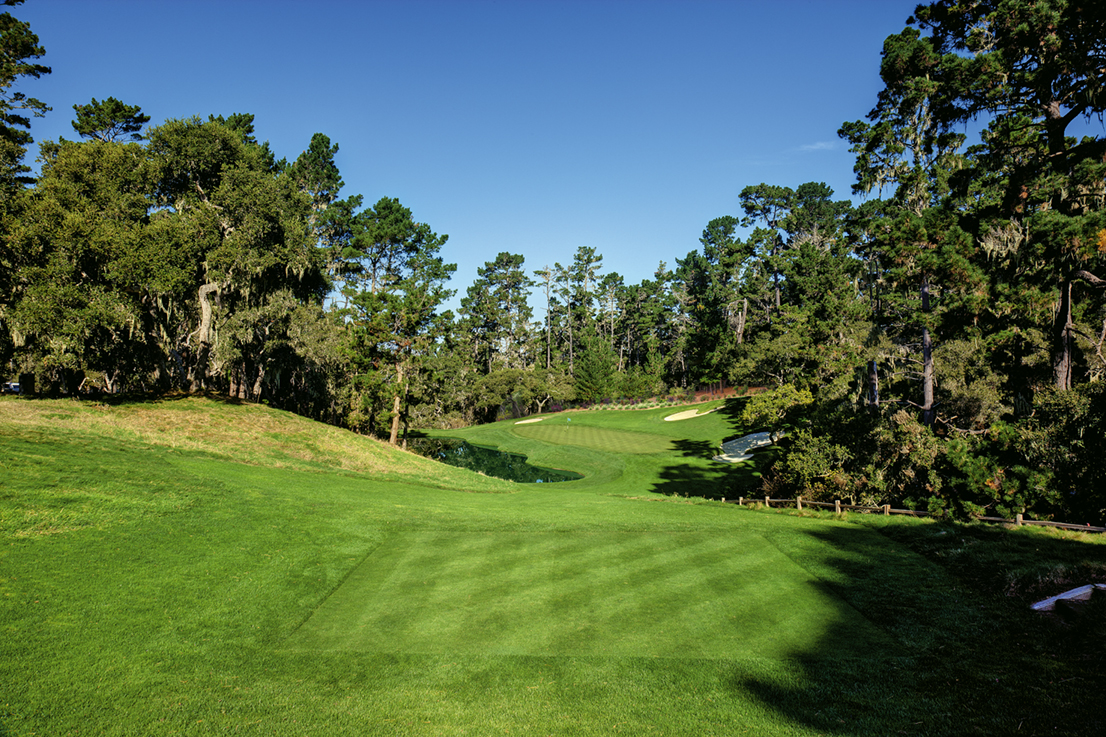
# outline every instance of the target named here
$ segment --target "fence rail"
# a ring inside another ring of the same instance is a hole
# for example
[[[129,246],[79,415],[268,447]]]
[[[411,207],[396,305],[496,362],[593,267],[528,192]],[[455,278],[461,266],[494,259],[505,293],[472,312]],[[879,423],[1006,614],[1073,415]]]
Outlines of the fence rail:
[[[894,509],[890,505],[870,506],[845,504],[838,500],[831,502],[820,502],[804,500],[801,496],[793,499],[773,499],[769,497],[755,498],[739,497],[735,499],[721,498],[723,503],[735,503],[743,506],[747,503],[762,503],[769,508],[793,507],[801,511],[804,506],[832,509],[838,514],[844,511],[858,511],[866,513],[881,513],[885,515],[904,515],[916,517],[926,517],[935,516],[930,513],[916,510]],[[1019,526],[1039,526],[1099,533],[1106,532],[1106,527],[1099,527],[1052,521],[1024,519],[1022,514],[1017,514],[1014,519],[995,517],[977,517],[978,521]]]

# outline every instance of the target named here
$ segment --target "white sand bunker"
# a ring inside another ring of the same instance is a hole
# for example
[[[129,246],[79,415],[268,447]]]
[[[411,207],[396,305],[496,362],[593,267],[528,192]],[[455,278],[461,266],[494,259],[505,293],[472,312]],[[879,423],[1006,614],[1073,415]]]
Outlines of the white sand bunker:
[[[528,424],[540,422],[546,418],[541,417],[537,418],[533,418],[518,421],[513,424],[519,425],[524,424]]]
[[[713,409],[705,411],[700,413],[698,409],[693,409],[670,415],[664,418],[665,421],[677,421],[689,419],[700,416],[704,416],[714,411]]]
[[[1053,611],[1057,602],[1062,601],[1086,601],[1090,599],[1096,590],[1102,590],[1106,591],[1106,584],[1090,584],[1071,590],[1059,595],[1048,598],[1031,605],[1031,608],[1036,611]]]
[[[774,441],[771,434],[767,432],[760,432],[751,434],[722,444],[722,454],[714,457],[715,461],[730,463],[739,463],[753,459],[752,450],[772,445]],[[785,433],[777,434],[777,439],[784,437]]]

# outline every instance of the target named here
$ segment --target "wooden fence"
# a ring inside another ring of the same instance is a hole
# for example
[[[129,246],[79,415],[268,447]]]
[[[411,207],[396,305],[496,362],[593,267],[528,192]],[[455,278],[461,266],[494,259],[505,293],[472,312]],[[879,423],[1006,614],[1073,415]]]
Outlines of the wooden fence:
[[[865,513],[881,513],[885,515],[897,514],[918,517],[931,517],[931,513],[914,510],[894,509],[890,505],[870,506],[843,504],[839,499],[832,502],[817,502],[805,500],[800,496],[794,499],[749,498],[739,497],[735,500],[723,498],[722,502],[739,504],[743,506],[747,503],[762,503],[769,508],[793,507],[801,511],[804,506],[833,509],[836,514],[840,514],[844,511],[859,511]],[[1022,514],[1017,514],[1014,519],[995,517],[982,517],[974,518],[979,521],[1020,526],[1040,526],[1099,533],[1106,532],[1106,527],[1097,527],[1059,522],[1024,519]]]

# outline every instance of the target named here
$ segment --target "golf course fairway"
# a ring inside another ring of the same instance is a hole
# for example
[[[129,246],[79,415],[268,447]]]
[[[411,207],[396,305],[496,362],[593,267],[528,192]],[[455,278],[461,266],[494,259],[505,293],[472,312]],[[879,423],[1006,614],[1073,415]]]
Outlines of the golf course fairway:
[[[988,587],[956,550],[1000,550],[1010,560],[1026,546],[1085,565],[1103,565],[1102,544],[1022,532],[981,532],[925,522],[754,511],[713,500],[756,480],[756,469],[710,462],[721,441],[743,433],[736,408],[665,423],[672,409],[572,413],[521,426],[506,422],[447,433],[528,456],[533,463],[582,473],[580,481],[522,485],[451,468],[371,440],[267,408],[191,396],[158,401],[106,404],[2,398],[0,408],[0,735],[879,735],[1036,734],[1093,734],[1103,661],[1033,644],[1066,641],[999,586]]]

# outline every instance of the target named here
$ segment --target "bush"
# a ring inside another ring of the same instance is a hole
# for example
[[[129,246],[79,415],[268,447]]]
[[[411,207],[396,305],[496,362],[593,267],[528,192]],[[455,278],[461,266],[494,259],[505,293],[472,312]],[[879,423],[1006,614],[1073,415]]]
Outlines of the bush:
[[[792,385],[786,384],[772,391],[756,395],[747,402],[741,416],[742,421],[748,428],[767,428],[775,436],[780,432],[785,424],[792,424],[803,414],[809,411],[814,401],[809,389],[797,389]]]
[[[1038,393],[1033,402],[1034,414],[1021,425],[1016,443],[1026,466],[1048,472],[1052,487],[1057,490],[1055,501],[1059,512],[1070,521],[1106,524],[1106,400],[1106,383],[1099,382],[1064,391],[1051,389]]]
[[[854,480],[845,469],[852,459],[852,455],[847,448],[834,443],[827,436],[816,436],[807,428],[796,430],[789,438],[790,452],[776,465],[777,477],[774,484],[788,495],[800,495],[818,501],[840,498],[854,499]]]
[[[950,505],[963,516],[995,515],[1011,519],[1020,512],[1031,512],[1035,518],[1047,518],[1055,511],[1060,500],[1048,472],[1031,468],[1021,463],[1015,448],[1019,434],[1016,427],[997,422],[986,435],[952,438],[947,442],[945,458],[948,470],[946,492]]]

